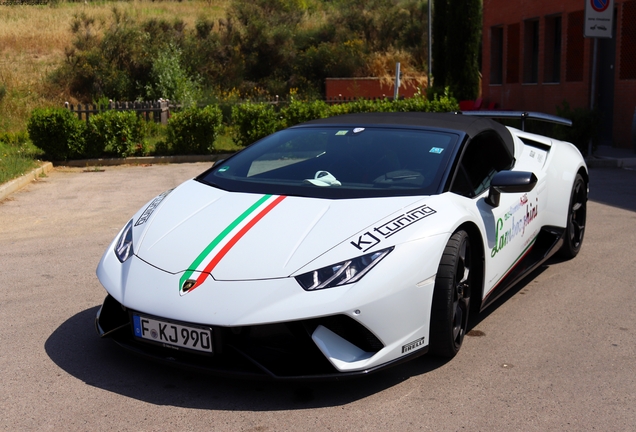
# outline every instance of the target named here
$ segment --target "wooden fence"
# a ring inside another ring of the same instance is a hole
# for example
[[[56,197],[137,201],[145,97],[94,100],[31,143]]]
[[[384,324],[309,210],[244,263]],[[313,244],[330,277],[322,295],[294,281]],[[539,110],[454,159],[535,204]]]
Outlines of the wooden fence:
[[[143,116],[146,121],[154,121],[158,123],[166,124],[170,115],[170,108],[169,101],[165,100],[158,101],[122,102],[116,102],[110,101],[107,106],[100,106],[96,104],[77,104],[77,106],[65,102],[64,107],[72,112],[77,114],[79,119],[82,120],[82,115],[87,122],[90,115],[99,113],[103,111],[111,110],[124,111],[134,111],[139,115]]]
[[[108,105],[104,106],[100,106],[96,104],[79,104],[75,105],[65,102],[64,107],[77,115],[79,119],[88,121],[90,115],[109,110],[128,111],[134,111],[139,115],[143,116],[146,121],[154,121],[158,123],[167,124],[171,110],[178,110],[182,107],[180,105],[170,104],[168,100],[160,100],[158,101],[126,102],[116,102],[110,101]],[[326,103],[331,105],[336,104],[352,102],[360,100],[371,100],[371,101],[388,99],[393,101],[393,98],[375,97],[338,97],[325,99]],[[275,96],[275,98],[260,98],[249,100],[249,102],[258,103],[264,103],[284,106],[290,102]],[[248,102],[246,101],[239,101],[237,104]]]

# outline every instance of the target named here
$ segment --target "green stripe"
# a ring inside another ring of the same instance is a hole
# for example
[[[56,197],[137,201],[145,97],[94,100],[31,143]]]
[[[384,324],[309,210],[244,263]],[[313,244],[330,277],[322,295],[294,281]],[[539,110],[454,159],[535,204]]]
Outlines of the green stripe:
[[[180,287],[183,286],[183,283],[190,278],[194,271],[206,258],[211,252],[227,235],[260,206],[273,195],[265,195],[250,207],[238,217],[219,234],[198,256],[189,267],[180,280]]]

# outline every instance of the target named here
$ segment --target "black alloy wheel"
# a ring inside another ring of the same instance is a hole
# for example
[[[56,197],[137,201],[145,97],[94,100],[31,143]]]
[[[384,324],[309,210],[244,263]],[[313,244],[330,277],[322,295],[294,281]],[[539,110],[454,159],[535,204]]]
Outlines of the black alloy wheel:
[[[431,314],[430,333],[430,352],[436,355],[449,358],[454,357],[460,350],[468,325],[472,279],[472,254],[469,237],[466,231],[460,230],[453,234],[446,245],[438,270],[435,282]]]
[[[573,184],[568,212],[566,231],[564,237],[564,243],[560,251],[562,257],[568,259],[574,258],[579,252],[581,248],[585,232],[586,218],[587,190],[585,182],[580,174],[577,174]]]

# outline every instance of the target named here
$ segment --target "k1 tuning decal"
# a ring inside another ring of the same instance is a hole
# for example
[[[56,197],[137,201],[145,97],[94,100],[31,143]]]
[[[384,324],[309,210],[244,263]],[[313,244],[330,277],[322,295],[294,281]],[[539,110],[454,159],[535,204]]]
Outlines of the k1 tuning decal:
[[[166,191],[158,196],[154,199],[152,201],[144,211],[138,220],[135,224],[135,226],[139,226],[146,222],[154,211],[168,194],[172,192],[175,189],[171,189]]]
[[[195,289],[203,282],[216,266],[238,241],[268,213],[287,197],[281,196],[265,195],[257,201],[240,215],[217,236],[199,255],[180,279],[179,293],[183,295]],[[196,279],[190,279],[195,272],[198,272]]]
[[[380,226],[376,227],[371,231],[368,231],[358,237],[358,241],[349,242],[355,247],[363,252],[368,250],[380,243],[382,239],[385,239],[393,235],[415,223],[437,212],[426,204],[411,210]]]
[[[491,251],[491,257],[495,257],[496,254],[502,250],[517,237],[523,237],[527,228],[534,220],[538,213],[538,196],[534,205],[528,201],[527,193],[520,198],[518,203],[510,207],[507,213],[497,219],[495,226],[495,244]]]

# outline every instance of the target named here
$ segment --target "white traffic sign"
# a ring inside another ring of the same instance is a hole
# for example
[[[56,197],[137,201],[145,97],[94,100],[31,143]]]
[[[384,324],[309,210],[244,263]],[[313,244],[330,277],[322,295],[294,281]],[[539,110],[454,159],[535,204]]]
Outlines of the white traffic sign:
[[[612,31],[614,11],[614,0],[585,0],[586,4],[585,15],[584,36],[594,38],[612,38]]]

